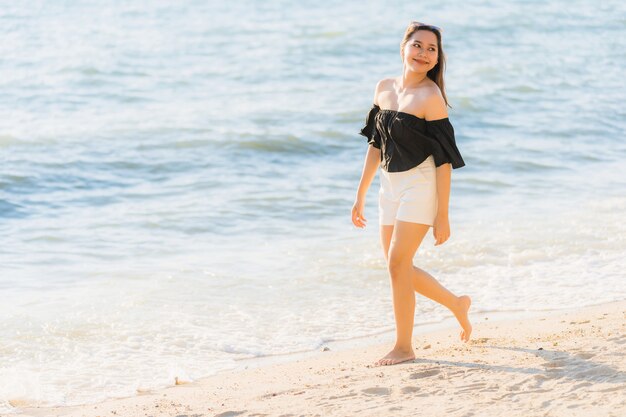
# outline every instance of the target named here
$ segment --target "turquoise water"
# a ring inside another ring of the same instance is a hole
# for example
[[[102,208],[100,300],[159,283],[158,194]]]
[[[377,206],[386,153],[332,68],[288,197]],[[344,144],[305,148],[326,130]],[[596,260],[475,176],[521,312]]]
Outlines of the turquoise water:
[[[429,234],[414,260],[454,292],[471,294],[476,312],[536,311],[626,299],[626,225],[625,120],[623,70],[626,65],[625,7],[619,2],[475,2],[471,7],[457,1],[444,1],[431,8],[407,3],[315,2],[231,2],[227,3],[183,2],[107,2],[7,3],[0,8],[0,268],[0,412],[11,412],[15,405],[78,404],[174,384],[174,378],[193,380],[237,365],[238,359],[318,349],[328,342],[394,331],[390,290],[377,229],[377,178],[370,189],[366,206],[367,230],[354,229],[349,217],[366,150],[365,138],[359,135],[378,79],[401,74],[399,44],[406,24],[413,18],[443,27],[448,66],[446,77],[451,119],[467,166],[454,171],[450,209],[452,237],[436,249]],[[442,307],[418,296],[415,325],[440,321],[450,316]]]

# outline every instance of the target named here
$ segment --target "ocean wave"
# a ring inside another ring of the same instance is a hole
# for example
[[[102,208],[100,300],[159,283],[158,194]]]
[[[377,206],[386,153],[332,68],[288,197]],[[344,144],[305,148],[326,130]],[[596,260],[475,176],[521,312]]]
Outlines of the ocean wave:
[[[25,211],[23,206],[19,204],[15,204],[5,200],[0,199],[0,219],[17,219],[26,217]]]

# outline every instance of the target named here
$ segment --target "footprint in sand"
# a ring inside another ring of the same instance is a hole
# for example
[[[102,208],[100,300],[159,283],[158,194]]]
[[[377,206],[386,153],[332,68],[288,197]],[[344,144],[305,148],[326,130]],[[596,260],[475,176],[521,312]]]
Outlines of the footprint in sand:
[[[215,415],[215,417],[234,417],[243,414],[247,412],[246,410],[242,411],[228,411]]]
[[[581,352],[576,354],[576,357],[583,359],[589,359],[595,356],[595,354],[591,353],[583,352]]]
[[[477,383],[473,383],[463,386],[459,387],[455,392],[455,394],[468,392],[472,392],[483,391],[483,388],[485,388],[487,384],[483,382],[475,382]]]
[[[412,394],[417,392],[421,389],[419,387],[413,386],[406,386],[401,389],[401,392],[404,394]]]
[[[437,369],[431,369],[419,372],[418,372],[411,374],[410,378],[413,379],[418,379],[430,377],[439,374],[441,371]]]
[[[331,396],[326,399],[330,400],[334,400],[343,398],[347,398],[352,397],[358,394],[354,393],[350,392],[352,393],[350,393],[343,395]]]
[[[363,393],[367,395],[389,395],[392,391],[388,388],[382,387],[373,387],[371,388],[367,388],[362,390]]]
[[[567,365],[567,361],[565,360],[559,359],[555,359],[557,360],[549,361],[543,365],[547,368],[561,368]]]

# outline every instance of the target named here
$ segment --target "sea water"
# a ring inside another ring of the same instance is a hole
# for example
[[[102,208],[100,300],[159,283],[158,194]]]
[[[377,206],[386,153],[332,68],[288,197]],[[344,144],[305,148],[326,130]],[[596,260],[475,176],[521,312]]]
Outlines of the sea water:
[[[466,166],[453,172],[450,205],[451,238],[436,248],[430,230],[413,260],[455,293],[473,296],[473,314],[544,311],[626,299],[626,165],[624,68],[626,64],[625,8],[623,2],[552,1],[548,2],[444,1],[435,3],[324,1],[153,2],[1,2],[0,21],[0,413],[10,413],[18,407],[80,404],[139,393],[235,368],[241,359],[314,351],[333,341],[352,341],[378,334],[394,334],[390,285],[378,233],[377,207],[378,177],[371,186],[366,203],[367,228],[355,228],[349,218],[368,145],[360,134],[378,79],[401,75],[399,43],[410,19],[442,26],[447,59],[446,86],[451,106],[449,113]],[[415,328],[451,318],[450,311],[418,295]]]

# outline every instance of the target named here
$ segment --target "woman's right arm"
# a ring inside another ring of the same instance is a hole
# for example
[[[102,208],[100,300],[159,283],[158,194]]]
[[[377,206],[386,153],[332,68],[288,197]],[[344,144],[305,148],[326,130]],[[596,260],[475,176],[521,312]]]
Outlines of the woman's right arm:
[[[367,193],[372,182],[375,176],[380,163],[381,150],[370,144],[367,151],[354,205],[352,209],[352,221],[354,225],[361,228],[366,226],[367,219],[364,216],[364,207]]]
[[[355,226],[361,228],[365,227],[367,220],[364,216],[364,207],[367,193],[379,167],[381,159],[381,150],[370,144],[368,147],[362,172],[360,181],[358,187],[355,202],[352,209],[352,221]],[[373,103],[377,104],[377,97],[383,81],[379,81],[376,86]]]

